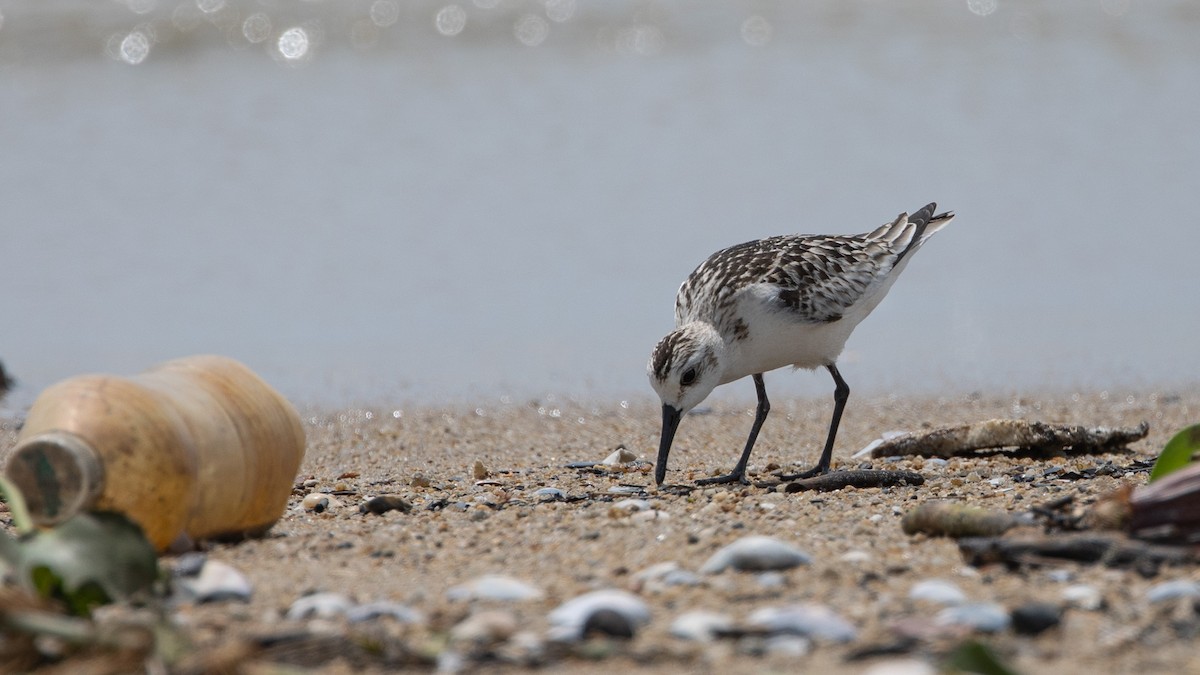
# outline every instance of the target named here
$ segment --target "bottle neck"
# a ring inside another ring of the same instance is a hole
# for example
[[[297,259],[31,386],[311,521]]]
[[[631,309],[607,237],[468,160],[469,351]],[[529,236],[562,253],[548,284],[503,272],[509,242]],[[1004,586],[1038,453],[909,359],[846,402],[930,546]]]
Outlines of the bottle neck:
[[[92,506],[104,489],[104,469],[97,452],[86,440],[72,433],[63,431],[49,431],[21,440],[10,455],[5,470],[9,478],[22,493],[34,523],[40,526],[54,525]]]

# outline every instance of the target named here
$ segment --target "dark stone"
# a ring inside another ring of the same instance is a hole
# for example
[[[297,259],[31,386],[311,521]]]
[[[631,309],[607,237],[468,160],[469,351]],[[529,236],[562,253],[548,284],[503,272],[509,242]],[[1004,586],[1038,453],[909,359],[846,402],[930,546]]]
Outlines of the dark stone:
[[[608,636],[627,639],[632,638],[634,634],[634,627],[628,619],[620,613],[611,609],[599,609],[588,616],[584,624],[582,633],[585,637],[596,633]]]
[[[359,506],[360,513],[370,513],[378,515],[394,510],[399,510],[404,513],[409,513],[412,509],[412,505],[401,497],[394,495],[382,495],[370,499]]]
[[[1014,609],[1011,614],[1012,624],[1015,631],[1022,634],[1035,635],[1055,626],[1060,623],[1062,611],[1057,605],[1041,602],[1033,602]]]

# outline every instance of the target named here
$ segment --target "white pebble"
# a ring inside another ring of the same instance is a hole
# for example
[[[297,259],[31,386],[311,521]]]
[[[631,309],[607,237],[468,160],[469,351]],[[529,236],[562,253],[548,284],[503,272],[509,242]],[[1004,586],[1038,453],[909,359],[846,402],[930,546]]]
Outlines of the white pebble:
[[[636,596],[625,591],[610,589],[604,589],[578,596],[562,604],[548,615],[548,622],[561,630],[552,634],[560,638],[578,639],[581,635],[583,627],[590,616],[600,610],[610,610],[622,616],[634,629],[650,622],[650,611],[648,605]]]
[[[1103,607],[1104,601],[1102,594],[1094,587],[1082,584],[1076,584],[1063,589],[1061,597],[1064,602],[1075,608],[1087,611],[1097,611]]]
[[[967,602],[967,596],[954,584],[948,581],[940,579],[927,579],[914,584],[909,593],[909,599],[916,601],[927,601],[942,605],[958,605]]]
[[[501,575],[486,575],[450,588],[446,594],[447,598],[454,601],[466,600],[524,601],[540,599],[543,594],[541,590],[521,580]]]
[[[287,620],[300,620],[311,617],[320,618],[330,618],[345,614],[353,605],[350,599],[343,594],[332,592],[319,592],[302,597],[295,601],[289,608],[286,614]]]
[[[179,584],[185,594],[199,603],[229,600],[249,601],[252,593],[251,585],[245,576],[235,568],[223,562],[207,559],[195,578],[180,578]]]
[[[1146,593],[1146,600],[1151,603],[1155,603],[1183,598],[1191,598],[1200,596],[1200,584],[1186,579],[1178,579],[1157,584],[1148,589]]]
[[[807,636],[833,642],[850,642],[857,638],[857,630],[852,624],[829,608],[823,605],[803,603],[781,607],[767,607],[754,611],[748,618],[749,623],[760,627],[770,632]]]
[[[1008,612],[999,604],[982,602],[965,604],[949,607],[941,611],[935,618],[936,623],[945,626],[964,626],[983,632],[999,632],[1007,629],[1011,622],[1011,618]]]
[[[709,558],[699,570],[703,574],[716,574],[730,567],[744,571],[763,571],[787,569],[800,565],[811,563],[809,556],[793,546],[772,537],[757,535],[752,535],[738,540],[722,548]]]
[[[669,630],[672,635],[682,639],[700,642],[707,642],[713,640],[719,632],[732,630],[734,624],[731,618],[725,615],[705,610],[695,610],[679,615],[671,625]]]

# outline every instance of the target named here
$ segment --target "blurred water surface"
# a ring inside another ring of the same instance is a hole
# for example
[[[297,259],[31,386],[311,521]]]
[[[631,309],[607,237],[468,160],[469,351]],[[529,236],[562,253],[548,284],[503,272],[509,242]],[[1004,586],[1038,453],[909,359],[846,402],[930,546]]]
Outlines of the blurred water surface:
[[[1014,392],[1050,388],[1187,387],[1200,371],[1195,255],[1200,246],[1200,4],[1098,0],[902,3],[865,0],[714,2],[477,0],[473,2],[218,0],[0,0],[0,357],[22,385],[8,405],[20,405],[50,382],[85,370],[131,373],[168,357],[213,351],[242,359],[298,401],[325,402],[649,395],[643,365],[655,341],[671,327],[673,295],[682,278],[712,250],[748,239],[787,232],[859,233],[934,199],[960,217],[920,252],[890,296],[850,340],[841,368],[854,392]],[[829,394],[827,374],[770,375],[774,394]],[[722,389],[751,398],[749,382]]]

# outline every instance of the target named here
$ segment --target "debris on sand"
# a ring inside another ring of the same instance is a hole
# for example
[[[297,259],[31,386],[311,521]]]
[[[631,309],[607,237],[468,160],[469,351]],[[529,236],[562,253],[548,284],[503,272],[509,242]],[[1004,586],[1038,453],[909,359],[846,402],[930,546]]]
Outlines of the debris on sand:
[[[1040,456],[1046,456],[1062,452],[1081,454],[1115,450],[1146,437],[1150,426],[1145,422],[1133,427],[1086,427],[1079,425],[1052,424],[1018,419],[992,419],[959,426],[938,428],[927,432],[901,434],[877,441],[869,447],[872,458],[915,455],[945,457],[968,455],[978,450],[997,450],[1009,448],[1032,452]]]

